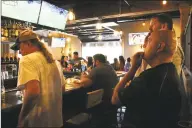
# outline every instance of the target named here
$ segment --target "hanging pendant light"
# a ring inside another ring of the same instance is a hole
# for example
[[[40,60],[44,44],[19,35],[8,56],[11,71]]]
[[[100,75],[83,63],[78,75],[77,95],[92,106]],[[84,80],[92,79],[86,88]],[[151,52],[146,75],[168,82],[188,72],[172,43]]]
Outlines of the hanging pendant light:
[[[70,8],[68,15],[68,20],[70,21],[75,20],[75,15],[72,8],[71,10]]]

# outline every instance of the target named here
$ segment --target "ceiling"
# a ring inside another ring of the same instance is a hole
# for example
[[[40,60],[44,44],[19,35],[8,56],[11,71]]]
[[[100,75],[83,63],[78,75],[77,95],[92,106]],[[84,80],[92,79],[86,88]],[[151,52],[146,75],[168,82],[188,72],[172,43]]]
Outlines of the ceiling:
[[[53,4],[63,8],[67,10],[72,9],[75,14],[76,20],[71,22],[68,21],[65,30],[66,33],[77,35],[81,40],[83,42],[89,42],[96,41],[99,34],[100,35],[109,35],[114,33],[114,32],[113,25],[114,27],[115,25],[117,29],[120,22],[132,22],[138,20],[145,20],[150,18],[155,14],[162,13],[160,12],[165,12],[172,16],[173,18],[175,17],[179,17],[180,15],[179,10],[179,6],[182,4],[187,4],[192,5],[192,2],[188,1],[177,1],[179,0],[172,1],[168,1],[167,5],[162,5],[162,1],[142,1],[114,0],[44,0],[46,1]],[[101,30],[97,30],[95,26],[99,21],[106,24],[103,24],[103,26]]]

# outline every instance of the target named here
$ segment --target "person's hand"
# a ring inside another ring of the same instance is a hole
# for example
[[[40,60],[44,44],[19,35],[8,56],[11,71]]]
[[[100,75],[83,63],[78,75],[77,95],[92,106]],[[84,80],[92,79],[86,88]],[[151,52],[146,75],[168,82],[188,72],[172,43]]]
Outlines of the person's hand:
[[[80,84],[80,80],[75,79],[74,81],[73,79],[73,83],[78,84]]]
[[[137,52],[137,53],[133,55],[131,62],[132,63],[132,67],[130,67],[136,70],[140,67],[142,60],[144,52]]]

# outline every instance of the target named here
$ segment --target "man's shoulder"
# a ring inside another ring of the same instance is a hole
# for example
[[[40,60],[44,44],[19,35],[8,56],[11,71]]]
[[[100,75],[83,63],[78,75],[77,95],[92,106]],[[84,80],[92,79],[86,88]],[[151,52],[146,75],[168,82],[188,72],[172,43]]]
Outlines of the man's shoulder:
[[[20,59],[20,63],[32,63],[37,62],[43,60],[43,57],[45,59],[43,55],[42,56],[41,52],[35,52],[24,56]]]

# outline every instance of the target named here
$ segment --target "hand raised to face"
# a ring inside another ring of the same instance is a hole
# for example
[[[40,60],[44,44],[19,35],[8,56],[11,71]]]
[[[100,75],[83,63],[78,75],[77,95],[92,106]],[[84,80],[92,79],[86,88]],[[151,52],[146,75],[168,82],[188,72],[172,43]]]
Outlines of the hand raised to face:
[[[132,68],[137,69],[140,67],[142,60],[144,52],[136,52],[138,53],[134,54],[131,60],[132,66]]]

